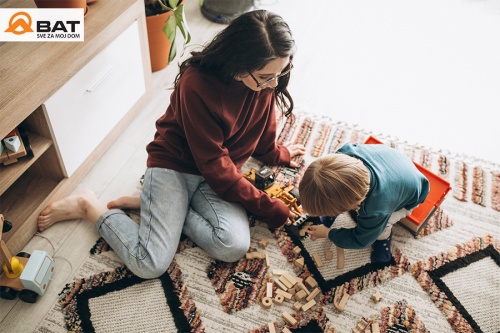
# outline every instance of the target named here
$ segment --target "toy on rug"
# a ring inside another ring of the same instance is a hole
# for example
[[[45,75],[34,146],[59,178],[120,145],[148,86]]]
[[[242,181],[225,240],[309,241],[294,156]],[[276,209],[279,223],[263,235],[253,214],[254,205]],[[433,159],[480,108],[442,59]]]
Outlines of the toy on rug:
[[[32,255],[22,252],[16,256],[12,256],[1,236],[4,232],[8,232],[11,228],[11,223],[5,220],[2,214],[0,214],[0,229],[2,229],[2,234],[0,234],[0,253],[3,260],[2,268],[4,273],[0,278],[0,297],[4,299],[11,300],[18,296],[23,301],[29,303],[35,303],[37,299],[38,295],[43,295],[52,276],[55,266],[54,260],[47,252],[38,250],[33,251]]]

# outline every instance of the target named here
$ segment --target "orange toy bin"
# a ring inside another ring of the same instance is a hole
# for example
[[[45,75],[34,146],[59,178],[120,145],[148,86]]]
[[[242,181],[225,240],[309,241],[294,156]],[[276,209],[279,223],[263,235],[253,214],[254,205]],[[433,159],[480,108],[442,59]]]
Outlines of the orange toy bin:
[[[420,172],[429,180],[430,186],[430,191],[425,201],[411,212],[413,213],[400,221],[411,232],[415,235],[417,235],[421,229],[439,206],[442,202],[447,194],[451,189],[450,183],[446,180],[433,173],[420,165],[414,162],[415,165]],[[381,141],[370,135],[364,142],[366,144],[382,144]]]

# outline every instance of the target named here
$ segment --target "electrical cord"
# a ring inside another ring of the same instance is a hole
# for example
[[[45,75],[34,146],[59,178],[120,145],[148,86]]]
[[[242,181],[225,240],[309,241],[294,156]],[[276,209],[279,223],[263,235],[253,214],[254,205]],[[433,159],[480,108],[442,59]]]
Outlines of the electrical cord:
[[[56,263],[57,263],[58,260],[56,259],[60,259],[68,264],[70,268],[70,273],[71,275],[73,271],[73,267],[70,261],[66,258],[60,256],[56,256],[55,254],[56,250],[54,245],[51,240],[47,237],[38,232],[36,232],[34,236],[36,236],[44,239],[48,242],[52,249],[51,257],[53,258]],[[55,283],[59,283],[61,281],[57,281],[53,279],[49,279],[52,281],[55,281]],[[69,276],[69,275],[65,278],[66,281]]]

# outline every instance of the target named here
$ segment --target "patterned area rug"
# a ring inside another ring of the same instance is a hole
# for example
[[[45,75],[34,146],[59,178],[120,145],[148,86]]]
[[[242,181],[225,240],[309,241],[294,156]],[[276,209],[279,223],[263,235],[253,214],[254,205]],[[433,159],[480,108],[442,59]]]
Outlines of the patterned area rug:
[[[252,221],[252,248],[267,254],[267,258],[244,259],[232,264],[215,261],[188,239],[183,240],[168,271],[158,279],[144,280],[133,275],[102,239],[92,249],[88,259],[78,271],[74,281],[62,291],[60,300],[54,305],[38,328],[36,332],[208,332],[349,332],[482,332],[495,333],[500,331],[500,241],[500,166],[429,148],[416,146],[379,134],[375,134],[323,117],[319,118],[303,112],[298,114],[294,122],[284,122],[278,139],[279,143],[298,142],[306,144],[307,152],[298,171],[286,168],[275,168],[280,183],[297,185],[307,165],[316,157],[333,152],[347,141],[361,143],[371,134],[450,182],[453,189],[416,237],[398,223],[393,229],[393,259],[387,264],[371,264],[369,260],[370,250],[345,250],[345,267],[337,270],[335,250],[331,259],[325,254],[334,248],[329,241],[304,239],[291,230],[270,230],[258,221]],[[262,306],[269,281],[274,283],[273,296],[283,275],[305,283],[311,276],[318,285],[304,287],[310,294],[319,289],[310,308],[295,310],[300,288],[294,287],[287,289],[291,294],[281,303],[274,301],[268,310]],[[354,221],[346,214],[338,217],[334,225],[352,226]],[[324,265],[319,268],[313,258],[316,254]],[[337,308],[343,298],[345,302],[343,309]],[[296,264],[297,258],[304,261],[304,266]],[[262,246],[262,240],[268,240],[267,246]],[[285,311],[292,319],[284,316]]]

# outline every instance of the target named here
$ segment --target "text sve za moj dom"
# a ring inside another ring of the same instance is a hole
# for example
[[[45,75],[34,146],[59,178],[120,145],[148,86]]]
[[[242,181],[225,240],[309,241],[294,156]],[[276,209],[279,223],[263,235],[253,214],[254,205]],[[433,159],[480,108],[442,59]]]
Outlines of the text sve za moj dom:
[[[73,34],[76,30],[76,25],[81,24],[81,21],[65,21],[65,23],[62,21],[56,21],[52,27],[50,21],[36,21],[36,26],[37,38],[63,38],[67,37],[78,38],[80,34]],[[70,28],[69,35],[68,33],[67,24]]]

